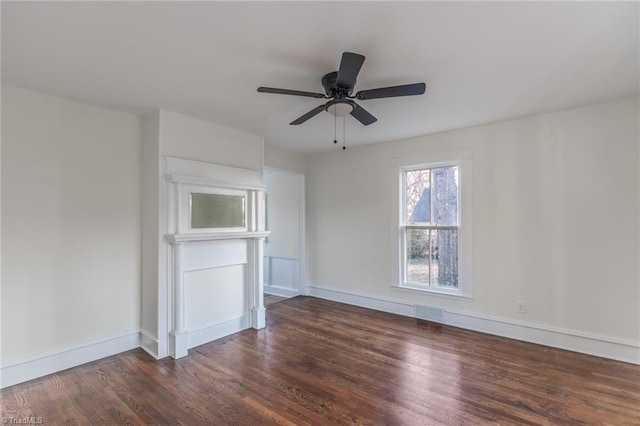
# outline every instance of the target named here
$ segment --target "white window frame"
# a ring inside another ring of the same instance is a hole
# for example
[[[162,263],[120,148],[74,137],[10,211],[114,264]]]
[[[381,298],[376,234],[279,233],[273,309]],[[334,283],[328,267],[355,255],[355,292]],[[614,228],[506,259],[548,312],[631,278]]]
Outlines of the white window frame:
[[[249,214],[251,206],[249,204],[249,192],[246,190],[232,189],[220,187],[214,187],[202,185],[181,185],[178,186],[178,196],[179,200],[178,211],[178,222],[179,232],[190,233],[232,232],[247,232],[249,228]],[[192,214],[191,209],[191,193],[202,194],[239,196],[244,198],[244,227],[207,228],[192,228],[191,219]]]
[[[393,161],[393,191],[395,203],[393,214],[393,236],[394,258],[393,279],[392,288],[399,290],[466,298],[473,298],[472,277],[471,226],[472,155],[470,150],[457,150],[459,151],[433,153],[395,159]],[[430,287],[407,283],[405,276],[406,267],[405,262],[406,256],[405,227],[410,226],[406,222],[406,188],[405,175],[407,171],[437,168],[446,166],[458,166],[458,197],[459,205],[458,213],[459,217],[458,228],[458,287],[454,289],[434,286]]]

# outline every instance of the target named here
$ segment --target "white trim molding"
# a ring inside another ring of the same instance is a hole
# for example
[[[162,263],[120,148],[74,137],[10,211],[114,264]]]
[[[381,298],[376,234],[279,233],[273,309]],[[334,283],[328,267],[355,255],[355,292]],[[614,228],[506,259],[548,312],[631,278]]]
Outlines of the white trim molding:
[[[346,291],[333,288],[309,285],[309,295],[320,298],[333,301],[352,305],[381,311],[409,317],[414,317],[415,305],[410,303],[381,297],[367,295],[360,293]]]
[[[286,297],[293,297],[300,294],[300,260],[289,258],[273,256],[264,256],[264,292],[270,294]]]
[[[224,321],[220,323],[208,325],[195,330],[191,330],[186,333],[187,337],[187,344],[188,348],[192,348],[244,330],[250,328],[251,315],[247,314],[239,317]]]
[[[263,239],[269,236],[270,231],[256,231],[252,232],[231,232],[209,233],[179,234],[169,234],[165,235],[165,240],[171,244],[176,244],[188,242],[236,239],[246,239],[261,238]]]
[[[206,162],[167,156],[164,158],[167,174],[166,178],[169,183],[184,183],[208,186],[234,188],[240,187],[245,189],[250,188],[257,190],[264,190],[265,186],[262,179],[262,170],[248,169],[228,166]]]
[[[152,333],[142,328],[140,330],[140,348],[141,348],[156,359],[160,359],[158,352],[158,338]]]
[[[241,322],[245,328],[251,327],[257,329],[265,328],[266,321],[263,297],[263,247],[264,237],[268,235],[269,231],[247,232],[238,235],[223,233],[202,234],[196,238],[179,238],[178,234],[164,236],[166,240],[171,243],[173,250],[173,276],[171,288],[173,289],[171,318],[173,318],[173,325],[170,335],[170,356],[177,359],[188,355],[188,349],[195,346],[192,342],[199,341],[198,345],[206,342],[203,336],[214,336],[211,340],[223,337],[222,330],[231,330],[227,334],[236,333],[244,328],[220,326],[209,332],[199,333],[197,338],[192,336],[192,332],[185,327],[185,319],[184,275],[186,271],[184,258],[185,244],[196,242],[224,240],[247,239],[247,262],[241,264],[248,264],[248,273],[247,282],[249,290],[250,320]],[[221,265],[209,265],[206,269],[215,268]]]
[[[613,338],[605,336],[517,321],[505,318],[489,316],[444,308],[442,324],[537,344],[640,365],[640,343],[629,340]],[[320,286],[309,286],[309,295],[324,299],[376,310],[416,318],[416,305],[408,302]]]
[[[64,370],[137,348],[141,346],[139,330],[133,330],[66,348],[24,358],[15,360],[3,365],[0,374],[0,389]]]
[[[503,318],[481,315],[455,310],[445,309],[445,324],[485,333],[572,351],[640,365],[640,342],[636,342],[576,331],[511,320]]]
[[[237,184],[205,178],[177,175],[167,175],[166,179],[168,183],[179,183],[203,186],[210,186],[218,188],[230,189],[253,190],[265,190],[267,185],[249,184]]]
[[[640,365],[640,343],[627,340],[529,323],[449,309],[444,309],[442,324],[533,343],[616,360]],[[158,338],[146,330],[140,329],[113,335],[66,348],[11,361],[3,365],[0,371],[0,388],[4,388],[114,355],[140,347],[157,360]],[[409,317],[416,318],[416,305],[408,302],[321,286],[308,286],[310,296]],[[184,333],[185,347],[190,348],[248,328],[253,320],[251,313],[243,316],[207,326]]]
[[[275,285],[270,285],[264,284],[264,293],[277,296],[289,298],[297,296],[300,294],[297,290],[281,286]]]

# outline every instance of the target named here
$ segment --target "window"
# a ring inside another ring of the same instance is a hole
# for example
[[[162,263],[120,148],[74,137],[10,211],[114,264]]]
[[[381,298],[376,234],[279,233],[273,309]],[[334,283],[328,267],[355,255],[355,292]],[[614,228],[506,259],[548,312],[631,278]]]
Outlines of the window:
[[[197,193],[190,193],[191,211],[191,229],[206,228],[243,228],[245,225],[245,197],[236,195]]]
[[[470,296],[470,242],[468,205],[470,176],[470,156],[465,152],[447,154],[441,153],[431,156],[433,161],[420,162],[409,159],[396,162],[396,172],[400,178],[398,220],[398,271],[399,288],[466,296]]]
[[[248,191],[239,189],[210,186],[206,184],[194,183],[185,183],[176,186],[176,192],[170,196],[175,196],[179,202],[175,212],[176,228],[176,233],[200,233],[198,234],[217,232],[246,232],[249,226],[253,223],[251,213],[252,206]]]
[[[406,170],[404,174],[405,202],[404,201],[405,213],[403,229],[405,248],[404,276],[407,284],[429,287],[443,287],[451,289],[458,289],[458,231],[459,227],[458,202],[459,196],[458,165],[441,167],[412,170]]]

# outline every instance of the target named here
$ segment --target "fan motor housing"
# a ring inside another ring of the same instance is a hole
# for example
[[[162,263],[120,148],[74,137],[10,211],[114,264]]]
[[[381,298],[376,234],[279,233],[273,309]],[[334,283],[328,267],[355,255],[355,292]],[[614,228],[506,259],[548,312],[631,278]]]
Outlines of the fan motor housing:
[[[353,87],[347,88],[338,87],[336,83],[338,72],[334,71],[327,74],[322,78],[322,85],[324,89],[327,96],[337,98],[344,98],[350,95],[353,91]]]

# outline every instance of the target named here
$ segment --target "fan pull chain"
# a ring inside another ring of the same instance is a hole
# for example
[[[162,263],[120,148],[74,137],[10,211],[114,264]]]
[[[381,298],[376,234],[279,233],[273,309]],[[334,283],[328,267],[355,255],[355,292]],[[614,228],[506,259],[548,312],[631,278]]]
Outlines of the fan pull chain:
[[[346,123],[346,116],[343,116],[343,145],[342,149],[345,150],[346,148]]]
[[[334,115],[334,144],[337,144],[337,116]]]

